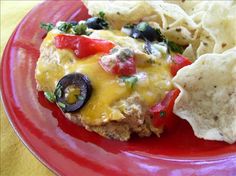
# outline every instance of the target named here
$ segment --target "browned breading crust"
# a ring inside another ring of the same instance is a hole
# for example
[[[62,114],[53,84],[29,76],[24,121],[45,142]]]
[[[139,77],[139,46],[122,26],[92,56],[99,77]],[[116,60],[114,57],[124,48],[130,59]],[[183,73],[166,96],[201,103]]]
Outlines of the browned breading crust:
[[[154,128],[150,123],[150,115],[146,106],[142,103],[140,97],[136,94],[131,95],[128,99],[119,101],[119,102],[114,105],[113,108],[120,110],[120,112],[124,115],[124,119],[120,121],[111,121],[103,124],[99,126],[91,126],[84,123],[81,116],[78,111],[78,113],[67,113],[65,114],[67,118],[77,124],[84,126],[87,130],[97,132],[95,133],[101,134],[100,135],[110,139],[114,139],[122,141],[126,141],[129,140],[132,133],[135,133],[141,137],[145,137],[149,136],[153,133],[152,132],[159,136],[162,131],[162,129]]]

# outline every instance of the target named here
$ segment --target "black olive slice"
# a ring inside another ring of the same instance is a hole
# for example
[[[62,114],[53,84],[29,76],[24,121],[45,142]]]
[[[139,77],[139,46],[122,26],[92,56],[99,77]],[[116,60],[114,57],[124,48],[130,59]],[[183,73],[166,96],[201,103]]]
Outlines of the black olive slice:
[[[77,25],[79,23],[76,21],[70,21],[70,24],[73,26]]]
[[[144,38],[150,41],[158,40],[158,36],[157,31],[153,28],[151,26],[147,25],[144,31],[142,31],[142,34]]]
[[[103,19],[98,17],[93,17],[88,19],[87,18],[86,24],[88,28],[99,30],[102,29],[106,29],[108,27],[108,23]]]
[[[152,50],[152,45],[150,41],[145,41],[144,49],[146,53],[150,55],[150,53],[151,55],[153,51]]]
[[[139,31],[135,26],[132,30],[131,37],[137,39],[139,38],[144,39],[142,34],[141,31]]]
[[[153,41],[158,41],[160,42],[164,40],[164,38],[159,29],[156,29],[152,27],[147,23],[146,22],[142,22],[140,23],[131,27],[132,31],[130,36],[133,38],[137,39],[137,38],[150,41],[152,42]]]
[[[54,93],[56,97],[56,101],[57,105],[61,108],[63,112],[73,112],[82,108],[90,98],[92,91],[92,87],[90,82],[88,78],[84,75],[80,73],[73,73],[67,75],[60,79],[57,85]],[[75,97],[71,99],[75,100],[71,103],[68,99],[69,96]]]

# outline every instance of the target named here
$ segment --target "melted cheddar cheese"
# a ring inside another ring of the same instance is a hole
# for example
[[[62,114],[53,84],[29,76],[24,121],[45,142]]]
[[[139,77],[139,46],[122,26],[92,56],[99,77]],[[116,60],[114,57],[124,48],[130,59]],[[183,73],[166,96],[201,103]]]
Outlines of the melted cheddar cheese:
[[[41,54],[37,64],[35,76],[38,84],[38,89],[45,91],[49,91],[54,92],[57,82],[64,76],[70,73],[79,72],[85,75],[90,79],[93,89],[91,97],[84,107],[76,113],[79,113],[83,122],[88,125],[99,125],[111,121],[119,121],[124,118],[123,114],[117,109],[113,107],[115,103],[123,99],[126,99],[136,92],[139,95],[143,101],[147,106],[151,106],[160,101],[164,96],[166,91],[168,91],[172,88],[171,81],[171,77],[168,64],[167,64],[166,59],[160,59],[155,63],[151,64],[147,62],[149,55],[145,54],[141,52],[144,43],[143,42],[129,37],[118,31],[99,30],[94,32],[90,37],[93,38],[100,38],[112,41],[118,45],[131,48],[135,51],[139,51],[136,60],[137,71],[136,76],[138,77],[138,81],[135,86],[131,88],[125,85],[118,76],[105,72],[99,64],[98,60],[103,55],[99,54],[93,56],[81,59],[76,58],[72,51],[67,49],[57,49],[54,45],[54,38],[57,34],[50,32],[44,40],[41,46]]]

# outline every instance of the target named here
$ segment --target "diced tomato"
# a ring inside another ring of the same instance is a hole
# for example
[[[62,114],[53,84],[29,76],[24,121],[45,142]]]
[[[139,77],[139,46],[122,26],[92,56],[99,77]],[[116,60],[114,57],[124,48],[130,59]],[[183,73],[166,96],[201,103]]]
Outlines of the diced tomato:
[[[114,60],[112,59],[105,62],[102,61],[102,59],[100,59],[99,63],[105,71],[116,75],[123,76],[130,76],[136,73],[136,68],[135,61],[133,57],[131,57],[124,60],[122,60],[118,59],[118,58]]]
[[[192,64],[192,62],[190,60],[179,54],[176,55],[172,57],[172,62],[170,66],[172,76],[175,76],[177,74],[178,70],[179,70],[184,67],[188,65]]]
[[[163,100],[152,107],[149,110],[152,115],[152,124],[156,127],[164,127],[164,129],[170,129],[174,126],[176,121],[175,117],[173,113],[173,108],[175,100],[178,96],[180,92],[178,89],[174,89],[174,90],[169,91],[166,95]]]
[[[56,48],[63,49],[69,49],[73,50],[75,54],[78,58],[82,58],[99,53],[109,53],[110,50],[115,46],[114,43],[111,42],[106,40],[96,39],[92,39],[87,37],[81,36],[75,36],[63,35],[59,35],[55,37],[55,44]]]

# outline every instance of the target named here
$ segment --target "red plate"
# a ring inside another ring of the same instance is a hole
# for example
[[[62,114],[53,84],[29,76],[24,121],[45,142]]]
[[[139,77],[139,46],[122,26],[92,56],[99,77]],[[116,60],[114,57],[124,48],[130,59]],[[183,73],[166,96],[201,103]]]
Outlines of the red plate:
[[[6,47],[3,55],[1,71],[1,82],[2,96],[6,111],[9,115],[9,119],[19,136],[29,149],[46,165],[59,175],[75,176],[82,175],[152,175],[213,175],[215,176],[236,175],[236,144],[231,145],[221,142],[205,141],[195,137],[191,128],[185,121],[179,119],[179,124],[177,128],[170,133],[165,133],[161,138],[153,137],[141,139],[134,136],[129,142],[122,142],[105,139],[94,133],[89,132],[65,119],[59,109],[45,100],[42,94],[37,92],[34,76],[34,72],[37,59],[39,55],[39,49],[44,33],[39,27],[40,22],[51,22],[55,23],[59,20],[78,20],[88,18],[87,10],[80,1],[47,1],[35,8],[24,18],[11,37]]]

